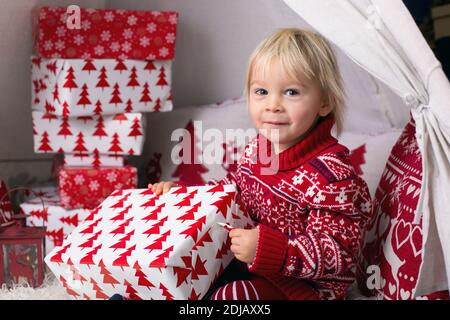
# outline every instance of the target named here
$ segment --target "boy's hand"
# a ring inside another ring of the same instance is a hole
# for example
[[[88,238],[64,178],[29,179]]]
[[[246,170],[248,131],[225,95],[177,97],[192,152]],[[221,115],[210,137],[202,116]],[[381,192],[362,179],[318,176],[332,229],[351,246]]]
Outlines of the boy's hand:
[[[172,187],[176,186],[177,185],[173,182],[169,181],[161,181],[161,182],[154,184],[149,184],[148,187],[149,188],[157,195],[163,194],[168,192]]]
[[[252,229],[234,229],[229,232],[229,235],[231,239],[231,250],[234,254],[237,259],[243,262],[248,263],[252,263],[255,257],[258,239],[258,228]]]

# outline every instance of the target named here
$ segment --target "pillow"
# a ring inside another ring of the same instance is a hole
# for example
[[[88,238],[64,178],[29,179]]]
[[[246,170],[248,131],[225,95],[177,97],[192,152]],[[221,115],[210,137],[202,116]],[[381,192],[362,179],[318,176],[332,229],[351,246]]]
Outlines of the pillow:
[[[412,119],[406,126],[394,146],[387,162],[377,189],[373,204],[373,216],[365,231],[364,242],[359,271],[359,285],[362,291],[367,293],[366,271],[368,266],[378,266],[380,273],[379,288],[375,288],[380,297],[385,299],[404,300],[412,299],[422,261],[421,253],[422,249],[422,222],[414,224],[415,213],[420,195],[422,176],[422,160],[415,136],[415,125]],[[437,292],[417,299],[448,299],[448,292]]]
[[[350,151],[350,158],[357,174],[365,180],[368,186],[372,198],[374,198],[375,192],[388,158],[393,146],[400,135],[402,130],[398,129],[392,129],[394,130],[382,134],[374,135],[368,135],[349,132],[343,132],[338,138],[339,143],[347,147]]]
[[[148,114],[147,123],[152,129],[152,134],[147,138],[145,150],[149,150],[150,154],[146,170],[148,182],[153,183],[161,180],[166,181],[178,180],[187,185],[199,185],[207,183],[211,179],[221,179],[234,170],[245,146],[256,134],[247,111],[246,102],[244,98],[237,98],[220,103],[201,106],[194,106],[178,109],[168,113],[160,113]],[[187,146],[191,143],[195,145],[192,155],[184,154],[181,149],[183,145]],[[226,160],[223,164],[224,156]]]

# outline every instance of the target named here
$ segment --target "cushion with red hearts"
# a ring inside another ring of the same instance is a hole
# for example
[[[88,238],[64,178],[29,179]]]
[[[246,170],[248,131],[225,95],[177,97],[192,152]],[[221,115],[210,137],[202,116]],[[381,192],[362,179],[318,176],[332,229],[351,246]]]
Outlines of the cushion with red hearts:
[[[358,270],[358,279],[360,290],[367,294],[374,294],[383,299],[396,300],[409,300],[413,297],[422,260],[422,221],[415,223],[415,213],[420,195],[422,176],[422,160],[415,136],[415,124],[412,119],[404,129],[394,146],[386,164],[376,191],[373,203],[373,217],[366,228],[364,236],[364,244]],[[417,297],[417,299],[449,299],[448,292],[436,292],[425,296]],[[377,280],[371,276],[376,274]]]

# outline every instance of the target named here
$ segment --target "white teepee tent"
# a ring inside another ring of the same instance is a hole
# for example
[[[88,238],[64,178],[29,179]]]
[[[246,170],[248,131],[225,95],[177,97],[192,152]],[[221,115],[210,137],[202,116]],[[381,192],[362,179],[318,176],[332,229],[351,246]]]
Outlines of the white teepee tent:
[[[423,260],[416,289],[415,296],[448,289],[450,282],[450,105],[450,84],[436,58],[401,0],[323,0],[319,1],[297,0],[283,0],[304,20],[338,47],[358,65],[392,89],[403,101],[403,107],[397,99],[386,99],[382,107],[386,108],[386,119],[394,124],[405,116],[405,105],[409,108],[416,123],[416,139],[423,158],[422,169],[423,180],[421,193],[414,221],[419,221],[422,214],[423,246],[422,256]],[[361,86],[356,81],[346,86]]]

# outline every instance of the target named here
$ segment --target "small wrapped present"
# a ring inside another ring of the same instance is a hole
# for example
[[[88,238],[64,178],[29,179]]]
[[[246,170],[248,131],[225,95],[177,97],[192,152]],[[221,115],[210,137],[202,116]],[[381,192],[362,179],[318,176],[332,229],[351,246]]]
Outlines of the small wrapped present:
[[[102,115],[70,118],[68,117],[58,117],[54,115],[37,111],[32,111],[34,142],[34,151],[37,153],[66,153],[80,156],[92,154],[98,152],[99,154],[119,156],[128,155],[141,155],[145,129],[142,119],[142,114],[138,113],[129,113],[103,117]]]
[[[218,185],[195,187],[174,187],[168,193],[157,196],[147,189],[116,191],[94,210],[88,218],[71,233],[59,248],[55,248],[45,259],[48,266],[63,285],[71,296],[80,299],[106,299],[117,292],[131,299],[201,299],[232,259],[227,224],[233,227],[246,228],[253,228],[253,221],[242,211],[235,185]]]
[[[97,151],[92,154],[83,154],[79,155],[67,154],[55,154],[52,161],[52,167],[51,174],[53,179],[57,180],[59,176],[59,171],[63,166],[72,167],[122,167],[128,164],[128,159],[122,156],[100,155]]]
[[[70,167],[74,166],[79,167],[123,167],[125,161],[124,157],[120,156],[102,155],[98,154],[98,152],[94,152],[94,154],[81,155],[67,154],[64,155],[64,165]]]
[[[56,187],[49,187],[51,188],[39,189],[33,189],[38,197],[32,198],[27,200],[20,205],[21,211],[27,216],[26,221],[26,226],[46,226],[45,247],[46,255],[56,246],[60,246],[65,238],[90,214],[90,210],[86,209],[67,210],[60,206],[60,199]],[[45,206],[43,208],[42,200]]]
[[[67,7],[41,7],[39,13],[39,17],[36,28],[36,48],[38,55],[47,58],[58,58],[71,59],[75,58],[88,59],[109,59],[114,58],[144,60],[170,60],[174,59],[177,19],[178,21],[178,12],[141,11],[121,10],[87,9],[82,8],[77,12],[68,12]]]
[[[84,116],[98,114],[106,115],[111,114],[141,112],[156,112],[172,110],[171,89],[171,60],[165,60],[147,61],[111,59],[47,59],[34,56],[31,58],[32,64],[32,109],[60,116]]]
[[[62,207],[68,209],[84,208],[88,209],[92,209],[96,207],[115,190],[120,190],[133,188],[137,188],[137,168],[129,165],[122,167],[75,167],[63,166],[59,171],[58,188]]]

